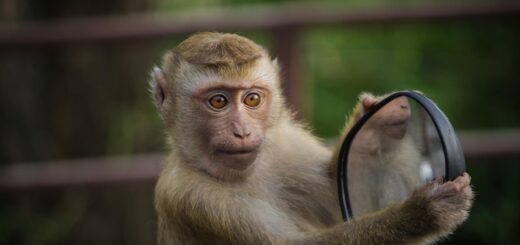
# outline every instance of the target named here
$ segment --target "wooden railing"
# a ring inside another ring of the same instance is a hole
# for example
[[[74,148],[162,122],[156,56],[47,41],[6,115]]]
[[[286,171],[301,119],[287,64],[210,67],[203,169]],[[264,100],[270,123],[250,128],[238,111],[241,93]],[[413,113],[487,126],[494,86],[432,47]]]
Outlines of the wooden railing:
[[[62,190],[73,187],[106,188],[128,188],[138,184],[144,184],[153,185],[159,174],[161,168],[160,163],[164,157],[163,153],[137,155],[116,157],[69,160],[64,160],[41,163],[20,163],[10,165],[0,168],[0,192],[10,192],[43,190],[50,191]],[[505,156],[520,155],[520,130],[505,130],[492,132],[470,131],[463,131],[458,134],[469,165],[474,158]]]

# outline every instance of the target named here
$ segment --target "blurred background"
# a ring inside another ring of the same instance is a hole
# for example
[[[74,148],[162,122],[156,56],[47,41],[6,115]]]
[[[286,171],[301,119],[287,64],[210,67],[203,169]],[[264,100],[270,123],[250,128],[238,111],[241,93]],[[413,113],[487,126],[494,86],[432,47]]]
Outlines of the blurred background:
[[[326,138],[335,138],[361,91],[370,91],[378,94],[405,89],[421,90],[438,104],[449,117],[461,138],[467,159],[467,165],[477,196],[470,218],[456,233],[440,244],[514,244],[520,240],[520,98],[520,1],[351,0],[299,1],[255,0],[77,0],[73,1],[1,0],[0,5],[0,106],[1,130],[0,165],[0,244],[154,244],[156,219],[153,207],[153,189],[165,148],[161,123],[147,90],[148,71],[160,61],[162,53],[175,46],[190,34],[199,31],[219,31],[234,32],[252,39],[268,48],[280,60],[284,73],[284,88],[290,104],[302,120],[309,123],[317,135]]]

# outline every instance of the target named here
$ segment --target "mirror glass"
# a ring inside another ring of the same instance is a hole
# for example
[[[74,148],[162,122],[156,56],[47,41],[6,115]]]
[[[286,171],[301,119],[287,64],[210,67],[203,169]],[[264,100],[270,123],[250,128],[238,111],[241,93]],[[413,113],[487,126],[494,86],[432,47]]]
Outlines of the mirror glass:
[[[354,137],[347,157],[346,172],[351,213],[354,218],[368,213],[382,209],[391,204],[404,201],[415,189],[436,177],[445,175],[445,158],[439,134],[430,116],[424,108],[414,100],[405,96],[395,98],[381,108],[366,121]]]

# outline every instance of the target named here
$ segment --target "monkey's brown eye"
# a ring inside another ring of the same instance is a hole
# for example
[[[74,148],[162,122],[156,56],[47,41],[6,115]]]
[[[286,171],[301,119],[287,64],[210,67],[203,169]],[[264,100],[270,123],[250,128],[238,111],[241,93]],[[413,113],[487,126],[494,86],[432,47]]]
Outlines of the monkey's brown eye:
[[[214,95],[209,99],[209,103],[212,107],[216,109],[220,109],[226,106],[228,103],[227,98],[222,95]]]
[[[254,107],[258,106],[260,104],[261,98],[259,94],[257,93],[250,93],[244,98],[244,102],[247,106]]]

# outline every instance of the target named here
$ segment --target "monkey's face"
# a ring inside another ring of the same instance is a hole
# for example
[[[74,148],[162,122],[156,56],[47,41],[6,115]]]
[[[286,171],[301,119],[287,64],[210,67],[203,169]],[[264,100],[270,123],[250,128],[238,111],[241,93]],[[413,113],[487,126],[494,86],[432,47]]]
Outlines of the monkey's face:
[[[271,92],[267,87],[256,84],[250,84],[244,83],[233,86],[234,83],[224,83],[213,85],[203,89],[194,97],[195,103],[205,119],[199,125],[199,130],[201,138],[209,156],[210,163],[237,170],[245,170],[253,163],[256,158],[264,139],[264,131],[270,110],[271,98]]]

